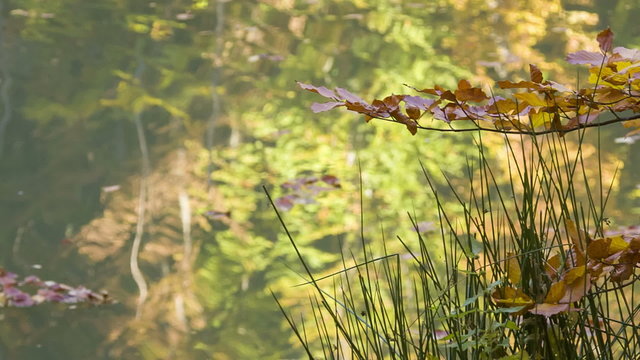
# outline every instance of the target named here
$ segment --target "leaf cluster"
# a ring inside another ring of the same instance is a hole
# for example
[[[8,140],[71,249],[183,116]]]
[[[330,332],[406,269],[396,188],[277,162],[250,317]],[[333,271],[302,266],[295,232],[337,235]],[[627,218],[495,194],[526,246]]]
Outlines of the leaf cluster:
[[[366,121],[376,118],[404,124],[414,136],[418,129],[431,129],[420,124],[420,119],[427,115],[431,118],[445,122],[449,131],[484,130],[521,134],[540,134],[550,132],[564,133],[585,127],[599,126],[615,122],[623,122],[626,127],[640,127],[640,103],[640,50],[621,47],[612,48],[614,34],[609,28],[597,35],[600,52],[578,51],[567,55],[567,61],[572,64],[589,65],[589,85],[573,91],[570,86],[544,79],[542,72],[536,65],[530,64],[529,80],[521,81],[504,80],[496,82],[502,90],[520,90],[507,97],[497,96],[492,92],[488,94],[480,87],[473,86],[467,79],[460,80],[456,89],[447,89],[437,85],[432,88],[412,88],[419,93],[429,95],[433,98],[403,94],[392,94],[380,100],[376,99],[369,103],[341,88],[337,88],[335,92],[329,89],[297,82],[302,89],[317,93],[331,101],[323,103],[314,103],[310,108],[317,113],[344,106],[347,110],[366,115]],[[473,129],[453,128],[453,122],[472,123]],[[615,119],[596,122],[601,114],[611,113]],[[626,118],[617,115],[625,110],[636,114]],[[630,135],[639,131],[634,129]]]

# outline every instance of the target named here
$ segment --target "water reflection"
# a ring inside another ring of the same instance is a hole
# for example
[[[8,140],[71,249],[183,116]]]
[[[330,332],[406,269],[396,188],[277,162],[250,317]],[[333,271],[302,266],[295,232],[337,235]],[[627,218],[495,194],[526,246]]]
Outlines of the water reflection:
[[[0,219],[0,264],[13,271],[109,291],[120,304],[97,308],[47,306],[26,310],[11,308],[0,312],[0,359],[264,359],[301,358],[302,354],[268,292],[273,289],[294,312],[307,293],[291,286],[301,281],[296,272],[301,270],[260,189],[266,184],[277,198],[289,194],[280,185],[300,178],[330,176],[340,179],[341,188],[320,193],[308,204],[293,204],[285,217],[314,270],[325,271],[340,266],[339,252],[357,248],[359,221],[358,159],[362,167],[367,209],[366,235],[376,239],[381,225],[390,235],[411,233],[403,210],[412,210],[425,225],[436,219],[427,202],[416,153],[432,171],[444,166],[451,175],[461,174],[467,154],[473,153],[469,138],[424,133],[410,138],[402,128],[386,124],[368,125],[348,114],[315,115],[307,109],[314,97],[295,91],[295,80],[348,88],[365,98],[402,90],[402,84],[453,86],[460,77],[480,82],[523,74],[533,61],[551,78],[562,81],[575,78],[575,70],[562,64],[563,54],[591,45],[595,31],[610,24],[619,36],[619,45],[639,46],[637,30],[625,25],[640,11],[635,1],[618,1],[614,7],[603,1],[376,1],[286,1],[102,2],[25,0],[0,2],[0,75]],[[601,137],[607,164],[623,163],[610,215],[616,224],[638,224],[637,170],[638,144],[616,144],[624,129],[603,129]],[[131,277],[131,262],[135,257],[149,292],[135,317],[140,288]],[[131,257],[137,233],[141,243],[139,255]],[[140,150],[142,134],[149,153]],[[141,182],[148,193],[140,198]],[[606,167],[609,179],[616,167]]]

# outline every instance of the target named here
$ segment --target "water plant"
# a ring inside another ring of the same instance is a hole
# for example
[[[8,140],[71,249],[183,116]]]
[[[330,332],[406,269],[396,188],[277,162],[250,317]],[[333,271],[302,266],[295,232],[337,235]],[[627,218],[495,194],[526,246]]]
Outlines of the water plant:
[[[272,200],[273,206],[305,270],[306,286],[312,287],[311,313],[298,321],[278,302],[282,311],[309,358],[344,359],[610,359],[640,357],[637,318],[640,306],[634,299],[637,278],[633,271],[640,262],[640,234],[616,233],[609,229],[606,209],[615,180],[615,174],[605,181],[603,174],[601,127],[617,122],[634,129],[640,126],[640,50],[612,47],[613,34],[608,28],[597,35],[600,52],[579,51],[566,57],[570,63],[589,65],[589,85],[575,89],[544,79],[538,67],[530,65],[530,80],[497,82],[503,91],[522,90],[502,98],[462,80],[455,91],[437,87],[414,90],[434,96],[394,95],[369,103],[341,88],[334,90],[301,83],[300,87],[330,99],[327,103],[311,105],[315,113],[341,107],[366,115],[366,120],[379,119],[400,123],[415,135],[419,129],[470,134],[454,134],[474,143],[478,156],[467,161],[465,186],[443,173],[445,190],[422,163],[425,185],[438,212],[437,232],[424,232],[411,212],[407,217],[416,230],[416,239],[397,238],[406,252],[389,252],[385,232],[381,230],[382,253],[362,236],[362,251],[358,254],[343,254],[343,270],[323,277],[313,273]],[[420,122],[426,114],[441,122],[427,126]],[[500,156],[490,155],[499,140],[502,145]],[[452,213],[451,200],[459,207]],[[610,120],[597,120],[609,114]]]

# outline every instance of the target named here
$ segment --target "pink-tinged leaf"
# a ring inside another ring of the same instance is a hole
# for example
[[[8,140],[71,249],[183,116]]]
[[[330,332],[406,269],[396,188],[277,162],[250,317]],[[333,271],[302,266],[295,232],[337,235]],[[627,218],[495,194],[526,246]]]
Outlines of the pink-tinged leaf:
[[[403,99],[407,107],[414,107],[424,111],[429,109],[436,101],[436,100],[424,98],[419,96],[414,96],[406,95]]]
[[[300,82],[297,82],[298,86],[303,89],[306,90],[317,93],[327,98],[333,99],[334,100],[338,100],[338,99],[335,93],[327,88],[323,86],[317,87],[309,84],[305,84]]]
[[[313,103],[310,108],[315,113],[323,112],[326,111],[331,110],[337,107],[346,105],[342,102],[327,102],[325,103]]]
[[[617,47],[613,49],[613,53],[615,57],[619,58],[620,60],[624,60],[632,62],[636,62],[640,61],[640,50],[638,49],[630,49],[623,47]]]
[[[606,58],[603,54],[595,52],[585,51],[586,50],[581,50],[576,52],[568,54],[566,58],[566,61],[572,64],[588,64],[594,66],[600,66],[604,62]]]
[[[361,103],[366,104],[366,101],[365,101],[356,95],[352,93],[345,89],[337,87],[336,90],[338,97],[343,100],[353,103]]]
[[[597,36],[597,40],[599,44],[601,51],[605,53],[611,50],[613,42],[614,35],[610,28],[607,28],[599,33]]]
[[[588,113],[580,115],[577,118],[578,123],[582,125],[589,124],[596,120],[599,116],[600,114],[601,113],[594,110],[593,110]]]
[[[444,110],[439,107],[435,107],[429,111],[433,112],[432,113],[435,119],[441,120],[446,122],[449,123],[450,123],[451,120],[449,118],[447,114]]]
[[[549,304],[545,303],[543,304],[538,304],[533,308],[529,310],[529,312],[537,315],[541,315],[547,317],[563,312],[569,311],[569,304]]]

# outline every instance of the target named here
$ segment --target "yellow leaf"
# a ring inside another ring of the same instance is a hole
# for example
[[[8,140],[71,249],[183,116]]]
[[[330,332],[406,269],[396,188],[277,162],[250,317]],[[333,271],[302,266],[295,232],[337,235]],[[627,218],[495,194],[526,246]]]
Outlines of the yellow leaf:
[[[582,266],[578,266],[571,269],[565,273],[564,277],[564,281],[565,281],[567,285],[571,285],[577,280],[578,280],[584,276],[586,272],[586,267],[587,266],[583,265]]]
[[[497,306],[507,308],[524,306],[524,308],[518,312],[513,314],[516,315],[522,314],[534,305],[533,300],[526,294],[522,290],[507,286],[496,290],[491,295],[492,299]]]
[[[550,124],[552,119],[552,115],[546,112],[539,112],[537,113],[529,113],[529,117],[531,125],[534,128],[545,125],[546,124]]]
[[[520,100],[527,102],[529,105],[534,106],[550,106],[549,102],[537,95],[538,94],[532,93],[527,92],[525,93],[518,93],[514,95],[514,96]]]
[[[609,238],[611,240],[608,251],[608,255],[611,255],[620,251],[621,251],[625,250],[629,248],[629,243],[626,242],[621,235],[620,235]]]
[[[561,280],[552,284],[546,296],[544,301],[545,303],[554,304],[558,303],[565,295],[565,281]]]
[[[509,280],[513,284],[518,284],[521,279],[521,269],[517,258],[514,252],[507,252],[507,271]]]
[[[550,277],[554,277],[557,275],[561,265],[560,253],[556,253],[556,254],[550,257],[545,265],[545,271]]]
[[[574,221],[570,219],[565,219],[565,225],[566,229],[572,242],[579,250],[584,251],[585,245],[590,237],[583,231],[578,229]]]

